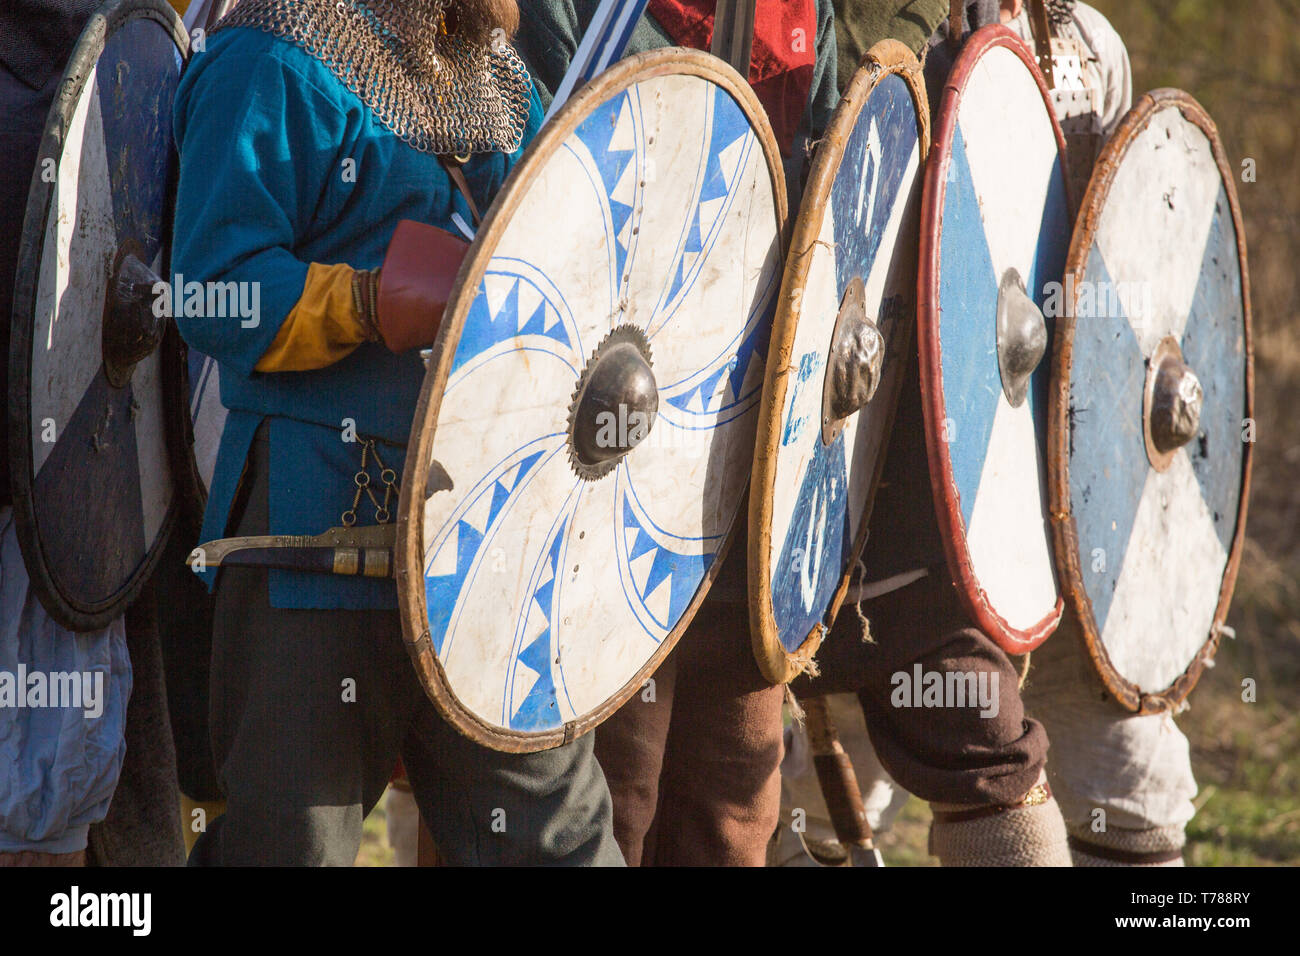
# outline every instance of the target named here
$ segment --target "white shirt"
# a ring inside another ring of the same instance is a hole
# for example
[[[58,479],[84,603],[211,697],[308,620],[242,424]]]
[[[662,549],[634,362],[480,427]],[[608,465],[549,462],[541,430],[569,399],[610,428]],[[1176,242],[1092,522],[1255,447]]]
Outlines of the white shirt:
[[[1075,5],[1072,22],[1061,30],[1062,36],[1078,38],[1092,55],[1083,66],[1089,80],[1101,93],[1102,105],[1100,116],[1104,134],[1108,139],[1132,106],[1132,77],[1130,61],[1125,45],[1117,32],[1102,14],[1081,1]],[[1006,25],[1032,48],[1034,44],[1027,6]]]

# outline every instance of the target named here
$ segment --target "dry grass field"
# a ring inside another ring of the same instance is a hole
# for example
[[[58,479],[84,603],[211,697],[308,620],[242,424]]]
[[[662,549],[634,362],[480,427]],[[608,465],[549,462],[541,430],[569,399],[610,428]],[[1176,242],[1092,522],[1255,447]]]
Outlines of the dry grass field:
[[[1194,766],[1201,789],[1198,815],[1189,828],[1189,865],[1300,864],[1300,536],[1296,529],[1300,518],[1300,434],[1295,427],[1300,405],[1300,277],[1300,167],[1296,130],[1300,114],[1300,3],[1293,0],[1246,0],[1232,4],[1202,0],[1098,0],[1096,4],[1124,36],[1133,62],[1136,92],[1167,85],[1186,89],[1211,112],[1236,168],[1250,254],[1256,372],[1256,416],[1258,427],[1247,547],[1229,622],[1237,631],[1190,699],[1191,708],[1180,721],[1193,745]],[[1243,702],[1242,680],[1256,681],[1256,703]],[[1254,167],[1254,183],[1240,178],[1248,166]]]
[[[1189,827],[1189,866],[1300,865],[1300,580],[1300,428],[1300,156],[1297,152],[1300,91],[1300,3],[1295,0],[1092,0],[1124,37],[1133,64],[1135,95],[1159,87],[1179,87],[1195,96],[1215,119],[1228,154],[1239,174],[1237,185],[1246,223],[1254,324],[1257,438],[1247,544],[1229,622],[1238,635],[1222,647],[1214,668],[1203,677],[1179,722],[1192,744],[1194,769],[1199,783],[1198,814]],[[933,865],[924,848],[929,816],[925,803],[913,799],[882,845],[891,865]],[[1243,679],[1255,681],[1256,702],[1243,702]],[[1240,179],[1247,160],[1254,169],[1254,182]]]

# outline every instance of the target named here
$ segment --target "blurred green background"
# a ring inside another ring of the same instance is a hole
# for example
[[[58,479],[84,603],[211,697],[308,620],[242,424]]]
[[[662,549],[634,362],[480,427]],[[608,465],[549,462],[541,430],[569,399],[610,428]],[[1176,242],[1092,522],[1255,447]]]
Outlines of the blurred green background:
[[[1246,226],[1253,305],[1257,435],[1247,545],[1229,622],[1236,630],[1190,698],[1190,710],[1178,719],[1193,746],[1193,764],[1201,789],[1198,814],[1189,827],[1188,865],[1300,864],[1300,548],[1300,480],[1300,434],[1294,416],[1300,409],[1300,167],[1296,130],[1300,110],[1300,0],[1247,0],[1229,3],[1212,0],[1100,0],[1096,3],[1126,41],[1133,65],[1135,94],[1161,86],[1181,87],[1198,99],[1215,119],[1236,176]],[[1242,702],[1242,680],[1256,681],[1256,703]],[[1242,182],[1242,163],[1254,160],[1255,182]]]
[[[1257,436],[1247,542],[1229,622],[1238,636],[1227,641],[1189,699],[1190,708],[1177,719],[1192,744],[1194,769],[1199,784],[1198,813],[1188,828],[1187,864],[1203,866],[1300,864],[1300,572],[1300,480],[1300,432],[1293,417],[1300,409],[1300,172],[1296,130],[1300,117],[1300,0],[1098,0],[1092,4],[1109,18],[1127,44],[1133,66],[1135,96],[1158,87],[1179,87],[1196,97],[1215,119],[1236,177],[1248,242],[1254,328]],[[882,843],[891,865],[934,865],[924,848],[930,813],[923,802],[913,799]],[[1254,160],[1255,182],[1242,182],[1243,161]],[[1255,681],[1255,703],[1244,702],[1242,681]]]
[[[1257,431],[1247,544],[1229,620],[1237,639],[1227,641],[1189,699],[1190,708],[1177,719],[1192,744],[1194,770],[1199,784],[1198,813],[1188,828],[1188,866],[1300,865],[1300,576],[1300,432],[1294,416],[1300,411],[1300,169],[1296,131],[1300,116],[1300,0],[1097,0],[1091,4],[1109,18],[1128,46],[1134,73],[1134,96],[1158,87],[1179,87],[1198,99],[1216,121],[1237,182],[1246,227],[1253,308]],[[890,865],[935,865],[924,849],[930,814],[924,803],[913,798],[882,845]],[[1255,681],[1256,702],[1243,702],[1242,681]],[[1254,160],[1255,182],[1242,182],[1243,161]]]

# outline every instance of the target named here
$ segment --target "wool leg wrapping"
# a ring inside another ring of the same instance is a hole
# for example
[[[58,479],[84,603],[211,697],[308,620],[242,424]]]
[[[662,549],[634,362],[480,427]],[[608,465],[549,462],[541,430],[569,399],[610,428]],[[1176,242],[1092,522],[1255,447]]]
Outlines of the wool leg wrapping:
[[[1068,614],[1057,633],[1034,653],[1031,672],[1023,694],[1027,710],[1045,726],[1051,743],[1048,764],[1049,778],[1064,815],[1077,865],[1178,865],[1185,839],[1185,826],[1192,817],[1197,786],[1192,772],[1189,743],[1169,713],[1139,716],[1126,711],[1109,696],[1091,668],[1074,620]]]
[[[1185,832],[1181,826],[1155,827],[1137,830],[1112,826],[1100,832],[1079,832],[1077,828],[1071,828],[1069,837],[1071,854],[1075,867],[1121,867],[1125,866],[1166,867],[1183,866],[1182,851],[1185,841]]]
[[[946,867],[994,866],[1007,867],[1072,866],[1065,826],[1059,807],[1054,798],[1042,803],[952,822],[936,819],[931,825],[929,850]]]

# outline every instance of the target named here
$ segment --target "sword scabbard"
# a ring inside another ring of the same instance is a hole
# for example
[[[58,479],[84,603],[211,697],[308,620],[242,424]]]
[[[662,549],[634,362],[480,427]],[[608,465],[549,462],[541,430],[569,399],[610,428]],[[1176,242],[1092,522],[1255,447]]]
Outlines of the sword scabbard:
[[[868,822],[856,775],[849,757],[842,747],[825,698],[819,697],[803,701],[814,766],[838,841],[851,853],[857,865],[880,865],[872,830]]]
[[[360,528],[333,528],[316,536],[274,535],[220,539],[201,544],[186,562],[192,567],[245,567],[376,578],[393,578],[395,569],[394,552],[396,533],[395,525],[387,524]]]

